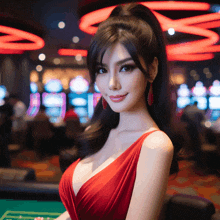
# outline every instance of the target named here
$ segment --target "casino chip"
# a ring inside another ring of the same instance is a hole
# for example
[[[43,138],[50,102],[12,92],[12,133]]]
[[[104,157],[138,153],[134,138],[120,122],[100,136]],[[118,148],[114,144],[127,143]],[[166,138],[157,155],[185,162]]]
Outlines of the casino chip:
[[[34,220],[44,220],[44,218],[42,217],[38,217],[34,218]]]

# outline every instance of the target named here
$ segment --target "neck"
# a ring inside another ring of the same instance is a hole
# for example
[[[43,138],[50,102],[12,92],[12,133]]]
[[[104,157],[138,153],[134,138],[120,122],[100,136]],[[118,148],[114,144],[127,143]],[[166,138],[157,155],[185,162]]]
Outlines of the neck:
[[[126,112],[121,112],[120,115],[120,119],[118,127],[117,126],[118,133],[125,131],[145,131],[153,127],[157,128],[157,126],[150,115],[147,109],[146,105],[144,105],[135,110]]]

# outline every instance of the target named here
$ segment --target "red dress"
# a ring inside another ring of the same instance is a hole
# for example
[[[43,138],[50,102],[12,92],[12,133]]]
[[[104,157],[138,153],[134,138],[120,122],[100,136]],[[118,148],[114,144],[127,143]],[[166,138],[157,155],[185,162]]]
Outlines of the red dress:
[[[83,184],[75,197],[72,184],[73,172],[80,159],[71,164],[62,176],[59,186],[59,191],[61,199],[72,220],[125,220],[129,206],[136,176],[137,165],[142,144],[146,137],[154,131],[152,131],[144,134],[139,138],[132,145],[110,164]]]

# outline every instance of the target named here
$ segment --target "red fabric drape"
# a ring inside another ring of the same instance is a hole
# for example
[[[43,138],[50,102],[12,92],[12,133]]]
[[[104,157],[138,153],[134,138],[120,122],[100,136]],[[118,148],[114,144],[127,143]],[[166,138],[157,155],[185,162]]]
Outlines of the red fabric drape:
[[[62,176],[59,186],[59,191],[62,202],[69,213],[72,220],[88,220],[92,219],[101,220],[125,220],[129,206],[136,176],[136,170],[140,152],[143,142],[148,135],[154,131],[145,133],[124,152],[110,164],[83,184],[76,196],[74,193],[72,184],[73,172],[80,159],[79,159],[69,166]]]

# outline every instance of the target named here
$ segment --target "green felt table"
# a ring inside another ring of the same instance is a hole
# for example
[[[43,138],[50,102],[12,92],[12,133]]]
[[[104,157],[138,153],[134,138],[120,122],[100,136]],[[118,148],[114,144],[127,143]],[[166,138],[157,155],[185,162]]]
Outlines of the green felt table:
[[[53,201],[45,201],[25,200],[18,200],[0,199],[0,220],[48,220],[52,220],[56,218],[61,214],[66,211],[62,203],[61,202]]]

